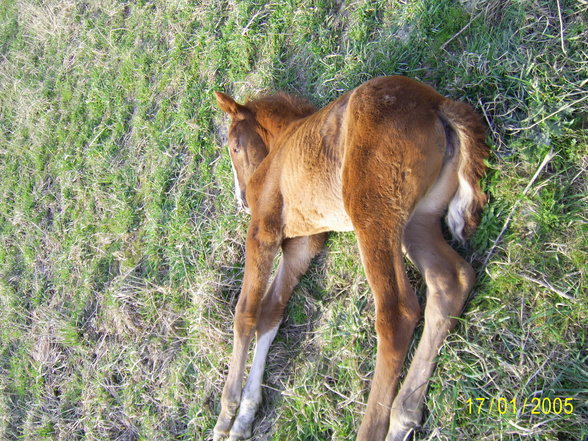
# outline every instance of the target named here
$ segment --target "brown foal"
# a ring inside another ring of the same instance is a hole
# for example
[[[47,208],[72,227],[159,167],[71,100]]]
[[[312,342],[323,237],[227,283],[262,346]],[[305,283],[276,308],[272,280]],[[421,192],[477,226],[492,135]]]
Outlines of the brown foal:
[[[318,251],[322,248],[328,231],[355,231],[366,276],[375,297],[377,344],[376,365],[366,411],[356,439],[364,441],[401,441],[420,423],[427,384],[435,365],[435,358],[448,332],[452,329],[476,278],[471,266],[448,245],[441,232],[441,217],[447,211],[447,223],[454,237],[461,241],[474,230],[485,199],[478,182],[485,169],[484,160],[488,154],[482,123],[470,106],[443,97],[430,87],[402,76],[373,78],[318,111],[305,101],[282,93],[240,104],[225,94],[215,92],[219,107],[231,117],[228,139],[238,201],[252,213],[246,244],[245,273],[235,315],[233,352],[221,402],[222,407],[214,432],[214,440],[240,440],[250,437],[253,419],[261,400],[261,385],[267,353],[294,287]],[[422,311],[406,276],[403,254],[407,255],[423,274],[427,287],[424,332],[401,389],[397,390],[399,377],[412,335]],[[257,339],[254,357],[246,385],[242,385],[248,350],[255,332]],[[284,255],[272,284],[268,287],[273,261],[280,247]]]

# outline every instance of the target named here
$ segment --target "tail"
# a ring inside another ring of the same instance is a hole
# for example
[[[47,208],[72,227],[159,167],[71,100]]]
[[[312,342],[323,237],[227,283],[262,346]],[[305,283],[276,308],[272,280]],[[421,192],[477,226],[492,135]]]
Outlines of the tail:
[[[452,234],[457,240],[464,242],[466,237],[472,234],[479,222],[479,215],[487,199],[478,182],[486,170],[485,160],[489,154],[489,149],[485,141],[485,129],[480,118],[474,111],[472,107],[467,104],[446,99],[440,106],[440,117],[448,129],[448,140],[456,139],[457,148],[459,157],[457,161],[458,189],[448,205],[447,223]]]

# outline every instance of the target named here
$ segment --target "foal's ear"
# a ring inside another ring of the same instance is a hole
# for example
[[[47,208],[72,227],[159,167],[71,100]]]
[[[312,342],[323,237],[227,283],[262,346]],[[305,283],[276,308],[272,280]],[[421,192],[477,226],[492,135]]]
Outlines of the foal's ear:
[[[214,91],[214,93],[218,104],[221,110],[230,115],[234,119],[243,119],[247,111],[246,107],[236,102],[233,98],[228,95],[221,92]]]

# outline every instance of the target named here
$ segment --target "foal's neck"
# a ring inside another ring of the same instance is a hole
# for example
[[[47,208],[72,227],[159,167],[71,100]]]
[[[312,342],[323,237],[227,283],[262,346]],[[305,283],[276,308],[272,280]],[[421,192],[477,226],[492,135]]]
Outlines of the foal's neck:
[[[271,150],[273,146],[273,140],[277,139],[282,132],[291,124],[314,113],[316,109],[311,103],[304,99],[281,92],[280,93],[259,98],[247,103],[247,106],[254,110],[257,123],[266,133],[261,135],[266,137],[265,141],[267,146]]]

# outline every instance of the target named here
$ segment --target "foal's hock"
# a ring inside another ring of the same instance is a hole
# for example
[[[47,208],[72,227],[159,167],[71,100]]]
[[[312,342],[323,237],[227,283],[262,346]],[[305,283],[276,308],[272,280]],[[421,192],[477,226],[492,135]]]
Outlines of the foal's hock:
[[[469,105],[447,99],[428,86],[405,77],[397,76],[371,79],[318,111],[306,101],[281,93],[240,104],[225,94],[215,92],[219,107],[231,117],[228,142],[233,167],[237,199],[252,215],[247,237],[245,272],[235,316],[233,352],[221,402],[222,407],[214,432],[214,440],[250,438],[253,419],[261,400],[261,384],[267,354],[293,289],[315,255],[323,246],[327,231],[355,231],[367,279],[375,297],[377,344],[376,365],[366,411],[356,440],[375,441],[401,441],[420,422],[427,385],[435,365],[436,356],[448,332],[453,328],[476,277],[470,265],[449,246],[441,233],[441,217],[447,212],[447,223],[453,236],[461,242],[474,230],[486,198],[477,184],[485,169],[484,160],[489,153],[480,119]],[[404,271],[403,252],[418,267],[427,284],[424,332],[402,386],[398,389],[399,374],[416,324],[422,315],[419,303]],[[246,385],[242,385],[248,349],[255,332],[257,338],[254,357]],[[267,288],[274,258],[280,247],[284,254],[273,282]]]

